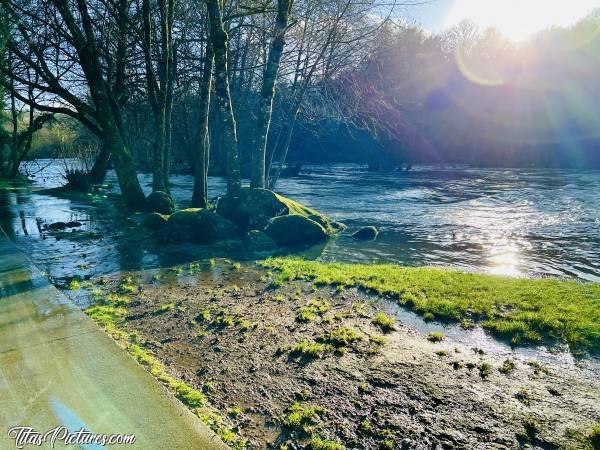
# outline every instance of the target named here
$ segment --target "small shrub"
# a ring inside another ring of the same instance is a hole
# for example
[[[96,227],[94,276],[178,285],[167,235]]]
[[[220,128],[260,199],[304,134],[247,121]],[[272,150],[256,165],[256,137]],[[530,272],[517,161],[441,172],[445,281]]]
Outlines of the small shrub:
[[[241,408],[237,405],[229,408],[228,408],[227,412],[229,416],[235,418],[239,416],[242,412]]]
[[[234,325],[235,321],[233,317],[229,316],[225,310],[221,310],[217,315],[213,321],[212,324],[215,326],[224,328],[229,327]]]
[[[81,286],[81,285],[78,279],[73,278],[66,284],[65,288],[68,290],[79,290]]]
[[[195,321],[199,323],[206,323],[210,322],[211,318],[211,314],[209,310],[208,309],[204,309],[196,316]]]
[[[591,429],[587,437],[591,445],[594,450],[600,450],[600,424],[598,425],[594,425]]]
[[[527,363],[533,370],[534,374],[538,375],[541,373],[543,373],[547,375],[550,373],[549,369],[541,364],[540,362],[536,361],[531,361]]]
[[[156,312],[156,314],[162,314],[170,311],[175,308],[175,304],[173,303],[167,303],[169,304],[162,305]]]

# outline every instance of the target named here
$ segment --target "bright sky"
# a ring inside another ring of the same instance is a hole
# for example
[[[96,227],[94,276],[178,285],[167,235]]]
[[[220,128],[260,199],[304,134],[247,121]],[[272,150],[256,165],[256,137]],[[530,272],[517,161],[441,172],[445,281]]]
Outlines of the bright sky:
[[[600,8],[600,0],[432,0],[430,4],[411,7],[408,14],[419,24],[432,31],[439,31],[466,19],[475,23],[482,29],[492,26],[497,27],[503,34],[515,39],[523,39],[543,29],[553,26],[568,26],[589,13],[596,8]]]

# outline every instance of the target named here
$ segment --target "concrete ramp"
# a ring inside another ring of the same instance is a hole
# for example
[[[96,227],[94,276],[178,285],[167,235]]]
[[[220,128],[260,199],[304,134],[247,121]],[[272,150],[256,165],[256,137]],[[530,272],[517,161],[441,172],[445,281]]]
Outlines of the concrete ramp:
[[[201,421],[179,403],[148,373],[120,348],[92,321],[46,280],[30,261],[0,230],[0,449],[16,448],[14,439],[9,438],[8,429],[18,426],[31,426],[36,432],[44,433],[62,425],[75,432],[82,426],[96,434],[135,434],[135,444],[81,446],[85,449],[115,448],[152,450],[187,449],[223,449],[227,448]],[[24,448],[52,448],[47,442],[40,447],[27,444]],[[57,442],[56,448],[66,448],[61,442]]]

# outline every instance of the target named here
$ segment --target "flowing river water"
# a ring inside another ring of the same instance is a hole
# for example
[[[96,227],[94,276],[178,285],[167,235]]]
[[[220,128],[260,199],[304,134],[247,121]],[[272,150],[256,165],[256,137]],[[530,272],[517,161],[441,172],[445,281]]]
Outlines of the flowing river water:
[[[307,166],[299,178],[281,180],[277,188],[279,192],[347,224],[349,233],[364,225],[375,225],[382,232],[374,242],[356,241],[347,233],[329,241],[326,245],[309,250],[307,254],[326,260],[357,262],[392,262],[410,266],[438,265],[511,276],[552,276],[590,281],[600,281],[600,171],[448,168],[419,167],[408,173],[372,173],[354,165]],[[151,244],[131,247],[119,225],[128,223],[124,213],[113,209],[98,198],[96,208],[84,202],[37,194],[35,190],[62,185],[63,162],[38,161],[28,167],[33,173],[38,165],[46,169],[36,174],[32,187],[4,193],[0,203],[2,223],[7,232],[42,265],[67,252],[75,259],[66,265],[82,265],[77,250],[77,242],[85,242],[86,254],[95,255],[97,271],[129,270],[160,265],[161,251]],[[61,243],[39,231],[45,223],[76,220],[84,224],[83,230],[96,236],[91,243],[82,235]],[[194,181],[191,176],[176,175],[172,177],[172,192],[179,207],[187,207]],[[219,178],[210,178],[210,197],[216,197],[224,192],[224,181]],[[151,175],[139,174],[144,191],[150,191]],[[112,191],[118,191],[115,174],[110,172],[106,182],[113,185]],[[193,248],[203,256],[211,248]]]

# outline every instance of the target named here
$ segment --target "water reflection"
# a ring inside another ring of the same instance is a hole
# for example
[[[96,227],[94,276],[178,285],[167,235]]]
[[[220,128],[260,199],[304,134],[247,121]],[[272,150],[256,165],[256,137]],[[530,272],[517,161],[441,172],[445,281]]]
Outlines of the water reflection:
[[[512,276],[555,276],[600,281],[600,172],[587,171],[447,169],[421,167],[409,173],[371,173],[351,165],[307,167],[300,179],[284,179],[277,188],[283,193],[346,223],[350,232],[363,225],[376,225],[382,230],[376,242],[357,242],[345,233],[310,253],[323,259],[359,262],[382,261],[413,265],[441,265]],[[52,197],[36,193],[35,189],[60,185],[62,181],[62,163],[49,165],[33,191],[0,191],[0,220],[3,227],[31,256],[41,268],[57,278],[77,275],[83,278],[124,270],[134,270],[222,255],[250,259],[257,256],[245,254],[236,243],[227,243],[216,246],[162,246],[134,233],[135,226],[119,207],[100,196],[90,196],[91,204],[77,200]],[[175,175],[171,189],[180,207],[185,207],[191,196],[192,177]],[[71,232],[49,234],[43,231],[43,225],[52,221],[80,221],[83,226]],[[225,191],[223,179],[210,179],[210,196],[214,197]],[[107,180],[106,196],[117,190],[116,177],[111,172]],[[140,174],[139,178],[145,190],[150,191],[151,175]]]

